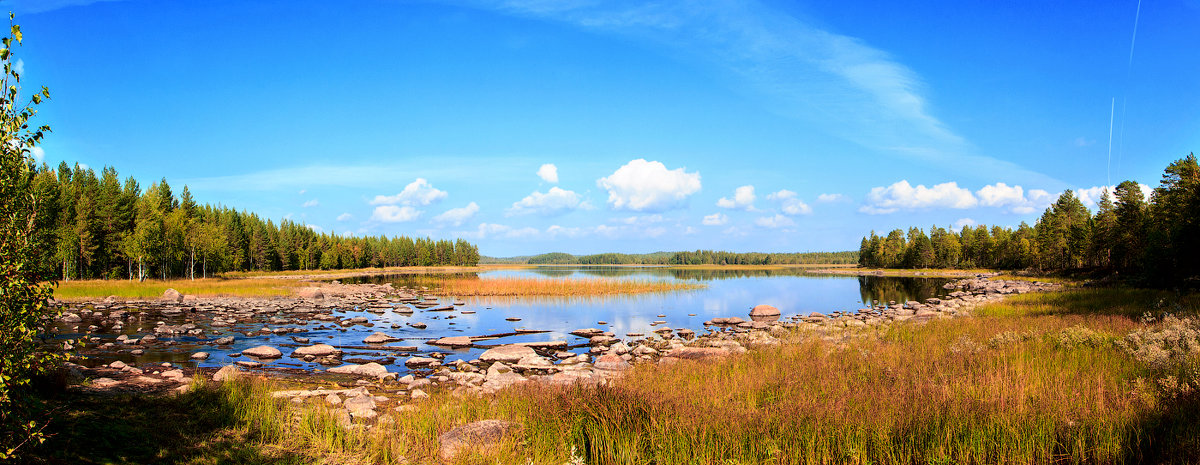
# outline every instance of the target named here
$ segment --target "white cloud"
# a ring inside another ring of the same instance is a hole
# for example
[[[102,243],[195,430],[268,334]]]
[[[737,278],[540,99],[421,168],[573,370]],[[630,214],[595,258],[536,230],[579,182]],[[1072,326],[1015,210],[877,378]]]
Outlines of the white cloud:
[[[905,179],[886,187],[876,187],[871,189],[867,196],[867,203],[859,208],[860,212],[871,214],[883,214],[892,213],[900,209],[915,209],[936,207],[961,209],[970,208],[978,205],[978,200],[969,190],[957,186],[956,182],[949,182],[935,185],[930,188],[923,185],[911,186]]]
[[[702,222],[703,225],[714,226],[725,225],[728,221],[728,217],[724,214],[718,212],[713,214],[704,216]]]
[[[298,191],[298,195],[304,195],[307,191],[306,189],[302,189]]]
[[[782,211],[788,215],[793,215],[808,214],[812,212],[811,208],[804,202],[797,198],[797,193],[785,189],[767,195],[769,200],[780,202]]]
[[[607,190],[609,194],[608,202],[612,208],[636,211],[662,211],[680,206],[688,197],[701,189],[700,173],[696,172],[688,173],[682,168],[669,170],[661,162],[642,159],[635,159],[622,166],[609,176],[597,180],[597,185]]]
[[[420,216],[422,212],[410,206],[380,205],[375,208],[371,219],[377,221],[389,223],[405,222],[414,220]]]
[[[88,164],[84,163],[77,163],[80,169],[85,171],[90,169],[90,167]]]
[[[846,196],[842,194],[838,193],[824,193],[817,196],[817,202],[828,203],[843,201],[847,200]]]
[[[353,232],[349,231],[344,231],[341,235],[342,237],[349,238],[354,237],[355,235]]]
[[[552,225],[546,229],[546,232],[549,237],[554,238],[561,236],[572,238],[578,237],[584,234],[584,231],[578,227],[563,227],[559,225]]]
[[[551,215],[560,214],[573,209],[590,207],[582,199],[580,195],[572,191],[562,189],[558,187],[553,187],[548,191],[544,193],[535,191],[521,200],[513,204],[508,211],[508,216],[530,214]]]
[[[537,172],[538,176],[545,181],[551,183],[558,183],[558,178],[557,167],[553,164],[542,164]]]
[[[659,214],[654,214],[652,215],[637,215],[616,219],[613,221],[629,225],[658,223],[663,221],[663,216]]]
[[[336,220],[340,222],[343,222],[353,218],[353,217],[354,216],[347,212],[345,212],[337,217]]]
[[[23,76],[25,72],[24,67],[25,63],[24,63],[23,59],[18,59],[16,63],[13,65],[12,69],[19,75]]]
[[[35,146],[30,148],[30,154],[33,158],[36,164],[42,164],[45,160],[45,153],[43,148],[39,146]]]
[[[459,208],[453,208],[446,211],[441,214],[434,217],[434,221],[453,224],[454,226],[458,226],[475,215],[479,210],[479,206],[474,202],[470,202],[467,206]]]
[[[422,206],[431,204],[445,198],[448,194],[444,191],[439,190],[435,188],[425,178],[418,178],[409,184],[398,194],[391,196],[378,195],[369,203],[372,205],[399,205]]]
[[[770,228],[779,228],[795,226],[795,222],[790,218],[780,214],[773,215],[775,216],[760,217],[755,220],[755,224],[761,227]]]
[[[302,204],[302,207],[306,208],[318,206],[320,204],[319,203],[318,199],[313,199],[308,201],[307,201]]]
[[[965,226],[973,226],[977,224],[976,221],[970,218],[961,218],[954,223],[955,228],[961,230]]]
[[[1115,194],[1116,186],[1095,186],[1088,188],[1075,190],[1076,197],[1086,206],[1094,210],[1098,207],[1102,192],[1107,189],[1111,199],[1115,202]],[[1149,201],[1153,190],[1150,186],[1138,182],[1138,186],[1142,193],[1145,200]],[[1052,202],[1047,202],[1048,205]]]
[[[1087,139],[1083,137],[1079,137],[1075,139],[1074,144],[1077,147],[1084,147],[1092,145],[1096,142],[1093,140]]]
[[[487,223],[480,223],[475,231],[459,233],[462,235],[478,239],[493,238],[527,238],[537,236],[541,233],[536,229],[531,227],[519,228],[514,228],[506,225]]]
[[[304,225],[315,232],[319,233],[323,233],[325,231],[320,226],[309,224]]]
[[[735,188],[735,193],[732,199],[723,197],[718,200],[716,204],[718,207],[730,209],[744,209],[748,211],[754,211],[753,204],[756,198],[754,185],[747,185]]]

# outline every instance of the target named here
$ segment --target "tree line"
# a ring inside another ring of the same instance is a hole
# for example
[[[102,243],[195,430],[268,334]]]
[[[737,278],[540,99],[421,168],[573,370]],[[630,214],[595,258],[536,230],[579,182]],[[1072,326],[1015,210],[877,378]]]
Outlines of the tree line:
[[[853,251],[837,252],[769,253],[749,252],[745,253],[705,250],[674,252],[657,252],[646,254],[605,253],[579,256],[558,252],[548,253],[530,257],[524,262],[530,264],[618,265],[623,264],[662,265],[761,265],[784,264],[850,264],[858,262],[858,252]]]
[[[480,258],[477,247],[461,239],[451,240],[384,236],[346,237],[317,231],[286,218],[277,223],[256,214],[219,205],[197,204],[186,186],[176,196],[165,178],[144,190],[132,176],[121,182],[115,168],[104,167],[98,178],[94,170],[62,162],[55,171],[44,164],[34,168],[31,189],[36,203],[35,234],[41,252],[35,261],[42,275],[64,280],[92,278],[127,279],[195,277],[230,271],[266,271],[358,268],[396,266],[476,265]]]
[[[919,228],[897,229],[882,237],[873,232],[862,240],[858,258],[860,266],[896,268],[964,268],[1027,269],[1043,271],[1064,271],[1090,269],[1112,272],[1154,285],[1195,284],[1200,280],[1200,168],[1193,153],[1166,166],[1159,188],[1153,189],[1148,202],[1136,181],[1124,181],[1111,194],[1105,190],[1094,214],[1068,189],[1049,207],[1032,227],[1023,222],[1015,229],[993,226],[963,226],[960,231],[932,226],[927,233]]]

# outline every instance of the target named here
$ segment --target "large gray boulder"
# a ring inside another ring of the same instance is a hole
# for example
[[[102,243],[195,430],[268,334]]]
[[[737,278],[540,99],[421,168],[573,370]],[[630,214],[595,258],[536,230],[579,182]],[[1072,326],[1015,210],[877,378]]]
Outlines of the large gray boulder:
[[[282,352],[275,348],[270,346],[264,345],[243,350],[242,353],[244,355],[261,359],[276,359],[282,357]]]
[[[511,344],[489,349],[481,354],[479,360],[486,362],[498,362],[515,363],[528,356],[537,356],[536,352],[532,348],[522,345]]]
[[[401,339],[386,334],[381,332],[376,332],[364,339],[364,343],[373,344],[379,344],[391,342],[400,341]]]
[[[444,461],[451,461],[460,454],[473,449],[478,450],[493,450],[505,440],[517,440],[522,428],[521,424],[495,419],[490,419],[466,424],[455,428],[440,435],[438,439],[439,445],[438,454]]]
[[[183,301],[183,295],[179,292],[173,288],[169,288],[162,294],[161,300],[179,303]]]
[[[382,377],[388,374],[386,367],[374,362],[360,365],[346,365],[328,369],[328,372],[342,374],[348,374],[375,377]]]
[[[328,344],[317,344],[315,345],[297,348],[292,354],[292,358],[301,358],[305,356],[323,357],[333,355],[340,355],[342,351]]]

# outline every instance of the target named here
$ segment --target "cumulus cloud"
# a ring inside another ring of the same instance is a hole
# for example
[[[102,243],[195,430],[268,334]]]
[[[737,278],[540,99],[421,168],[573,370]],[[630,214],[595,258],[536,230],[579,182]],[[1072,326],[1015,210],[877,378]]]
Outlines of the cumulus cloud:
[[[388,223],[405,222],[414,220],[420,216],[422,212],[410,206],[384,205],[380,205],[375,208],[371,219],[377,221]]]
[[[33,158],[36,163],[40,165],[45,161],[45,156],[44,149],[38,146],[30,147],[30,154]]]
[[[315,232],[319,233],[323,233],[324,229],[319,226],[311,224],[307,224],[304,226]]]
[[[977,224],[976,221],[970,218],[961,218],[954,223],[955,228],[960,230],[965,226],[973,226]]]
[[[479,206],[474,202],[470,202],[467,206],[459,208],[452,208],[435,217],[434,220],[441,223],[449,223],[458,226],[475,215],[479,210]]]
[[[425,178],[418,178],[409,184],[398,194],[391,196],[378,195],[369,203],[372,205],[399,205],[420,206],[429,205],[445,198],[448,194],[444,191],[439,190],[435,188]]]
[[[795,222],[790,218],[781,214],[777,214],[773,216],[760,217],[755,220],[755,224],[761,227],[768,228],[779,228],[795,226]]]
[[[538,176],[545,181],[551,183],[558,183],[558,178],[557,167],[553,164],[542,164],[537,172]]]
[[[836,193],[825,193],[818,195],[817,202],[827,203],[838,202],[847,200],[846,196],[842,194]]]
[[[316,199],[312,199],[312,200],[307,201],[302,204],[302,207],[306,208],[318,206],[320,202]]]
[[[784,189],[768,195],[768,199],[773,201],[780,202],[782,210],[784,214],[791,215],[809,214],[813,210],[805,203],[797,198],[797,194],[792,191]]]
[[[553,187],[545,193],[535,191],[521,200],[514,203],[508,211],[508,216],[529,214],[552,215],[559,214],[578,208],[588,208],[587,202],[583,201],[580,195],[572,191],[562,189],[558,187]]]
[[[1088,188],[1075,190],[1075,193],[1081,202],[1093,210],[1097,208],[1103,191],[1107,190],[1110,197],[1115,197],[1116,186],[1095,186]],[[1149,202],[1153,189],[1149,186],[1144,184],[1138,183],[1139,188],[1142,192],[1144,198]]]
[[[732,199],[723,197],[718,200],[716,205],[721,208],[734,209],[743,209],[749,211],[755,210],[753,204],[756,198],[754,185],[747,185],[736,188]]]
[[[347,212],[345,212],[337,217],[336,220],[340,222],[343,222],[353,218],[353,217],[354,216]]]
[[[914,209],[939,207],[961,209],[970,208],[978,205],[978,200],[969,190],[960,187],[954,182],[949,182],[927,187],[923,185],[911,186],[905,179],[886,187],[873,187],[867,195],[867,203],[859,208],[860,212],[871,214],[883,214],[892,213],[900,209]]]
[[[642,159],[635,159],[622,166],[609,176],[597,179],[597,185],[607,190],[609,194],[608,203],[612,208],[636,211],[663,211],[680,206],[688,197],[701,189],[700,173],[696,172],[688,173],[682,168],[670,170],[661,162]]]
[[[702,220],[702,225],[715,226],[723,225],[728,222],[728,218],[725,214],[719,213],[715,213],[713,214],[704,216]]]

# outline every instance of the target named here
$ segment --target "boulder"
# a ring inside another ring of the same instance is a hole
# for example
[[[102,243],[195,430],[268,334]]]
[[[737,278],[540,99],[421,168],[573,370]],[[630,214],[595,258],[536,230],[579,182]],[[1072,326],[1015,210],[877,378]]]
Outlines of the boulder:
[[[223,345],[232,345],[235,340],[234,336],[225,336],[227,337],[222,337],[215,340],[213,342],[214,345],[222,346]]]
[[[759,317],[780,316],[781,314],[780,310],[773,306],[764,304],[754,306],[749,315],[752,317]]]
[[[536,352],[532,348],[522,345],[510,344],[489,349],[481,354],[479,360],[487,362],[500,362],[515,363],[528,356],[537,356]]]
[[[243,350],[241,354],[248,356],[263,359],[276,359],[282,357],[282,352],[275,348],[270,346],[263,345]]]
[[[328,344],[317,344],[315,345],[297,348],[292,354],[292,358],[301,358],[305,356],[322,357],[334,355],[339,355],[343,352]]]
[[[210,354],[206,352],[196,352],[191,355],[190,358],[194,360],[205,360],[209,358]]]
[[[665,357],[696,360],[700,359],[724,357],[730,355],[731,351],[725,348],[709,347],[678,347],[666,352]]]
[[[183,295],[179,292],[172,288],[167,288],[161,297],[161,300],[179,303],[183,301]]]
[[[298,296],[302,298],[309,299],[323,299],[325,296],[324,292],[321,288],[317,287],[307,287],[309,288],[304,288],[298,291]]]
[[[373,344],[379,344],[391,342],[400,341],[401,339],[386,334],[381,332],[376,332],[364,339],[364,343]]]
[[[492,390],[500,389],[518,383],[526,381],[526,378],[512,371],[513,370],[502,362],[496,362],[488,369],[484,384],[485,388]]]
[[[374,418],[376,405],[373,395],[365,394],[346,399],[343,403],[344,408],[349,412],[352,417],[357,418]]]
[[[627,369],[632,366],[620,356],[613,354],[606,354],[597,358],[594,363],[594,367],[599,370],[618,371]]]
[[[374,362],[360,365],[345,365],[328,369],[329,373],[348,374],[373,377],[382,377],[388,374],[386,367]]]
[[[441,346],[455,348],[463,348],[470,347],[473,343],[472,339],[467,336],[453,336],[449,337],[443,337],[434,341],[429,342],[430,345]]]
[[[425,357],[412,357],[405,361],[405,366],[411,368],[420,368],[427,367],[439,364],[439,360],[433,358]]]
[[[212,377],[213,381],[221,382],[227,380],[234,380],[241,375],[242,371],[234,365],[228,365],[218,370]]]
[[[473,449],[482,450],[493,450],[506,439],[517,440],[522,427],[520,424],[501,420],[491,419],[466,424],[455,428],[440,435],[438,439],[439,446],[438,453],[443,460],[450,461],[462,453]]]

